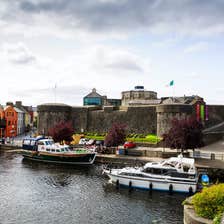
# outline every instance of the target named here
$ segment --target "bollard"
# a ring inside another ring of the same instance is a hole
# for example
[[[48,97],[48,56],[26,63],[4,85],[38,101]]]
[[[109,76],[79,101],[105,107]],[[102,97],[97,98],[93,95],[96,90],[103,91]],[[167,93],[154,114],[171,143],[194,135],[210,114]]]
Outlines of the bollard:
[[[213,153],[211,153],[211,160],[215,160],[215,154]]]

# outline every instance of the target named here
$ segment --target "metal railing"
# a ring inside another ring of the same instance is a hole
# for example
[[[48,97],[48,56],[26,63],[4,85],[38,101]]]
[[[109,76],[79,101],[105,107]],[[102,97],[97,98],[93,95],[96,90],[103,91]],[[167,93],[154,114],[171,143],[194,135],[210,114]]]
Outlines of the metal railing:
[[[224,161],[224,153],[214,153],[208,152],[194,151],[195,152],[190,152],[190,157],[197,158],[202,158],[214,160],[220,160]]]

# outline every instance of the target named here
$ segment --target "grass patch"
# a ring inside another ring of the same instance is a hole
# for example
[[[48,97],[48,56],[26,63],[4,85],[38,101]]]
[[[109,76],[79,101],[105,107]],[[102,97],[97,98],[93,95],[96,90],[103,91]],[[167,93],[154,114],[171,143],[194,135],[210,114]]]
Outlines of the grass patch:
[[[145,135],[142,134],[131,134],[127,136],[126,141],[132,141],[138,143],[146,143],[155,144],[161,141],[161,138],[160,138],[155,135],[150,134],[145,136],[146,137],[140,137]],[[85,138],[93,139],[98,140],[105,140],[105,135],[101,136],[103,135],[98,135],[91,133],[91,135],[87,134],[86,133]]]
[[[99,140],[104,140],[105,138],[105,136],[101,136],[91,135],[85,135],[85,138]]]

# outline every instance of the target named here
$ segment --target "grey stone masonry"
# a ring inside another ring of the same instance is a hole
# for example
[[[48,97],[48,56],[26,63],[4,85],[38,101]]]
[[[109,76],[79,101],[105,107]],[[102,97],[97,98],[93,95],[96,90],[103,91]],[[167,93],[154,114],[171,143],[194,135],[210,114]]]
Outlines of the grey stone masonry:
[[[192,107],[191,105],[181,104],[161,104],[156,107],[157,119],[157,135],[160,136],[161,136],[168,131],[171,127],[171,121],[175,118],[179,119],[183,119],[191,115],[192,113]]]

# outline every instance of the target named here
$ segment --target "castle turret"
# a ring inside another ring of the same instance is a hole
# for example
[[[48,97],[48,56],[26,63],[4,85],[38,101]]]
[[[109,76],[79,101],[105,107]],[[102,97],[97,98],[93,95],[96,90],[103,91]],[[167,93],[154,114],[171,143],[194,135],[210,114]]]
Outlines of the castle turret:
[[[38,133],[41,134],[48,134],[48,130],[54,126],[61,121],[71,121],[71,115],[72,107],[68,105],[64,104],[59,104],[56,103],[52,104],[44,104],[37,106],[38,118]]]
[[[183,104],[177,104],[171,103],[173,104],[161,104],[156,107],[157,119],[157,135],[160,136],[161,136],[168,131],[171,127],[171,123],[174,118],[177,118],[178,120],[186,118],[191,115],[192,115],[192,107],[191,105]]]

